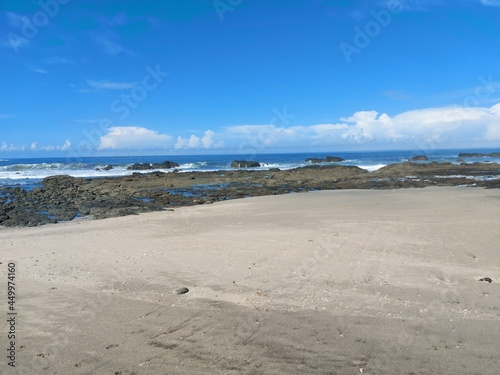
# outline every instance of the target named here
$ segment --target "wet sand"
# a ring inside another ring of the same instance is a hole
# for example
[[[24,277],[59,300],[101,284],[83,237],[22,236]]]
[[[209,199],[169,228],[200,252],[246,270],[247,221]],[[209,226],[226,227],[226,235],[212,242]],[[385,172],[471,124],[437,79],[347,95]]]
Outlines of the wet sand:
[[[6,355],[0,357],[1,374],[351,374],[497,374],[500,363],[500,189],[442,188],[387,190],[341,190],[258,197],[101,220],[84,220],[32,228],[0,228],[0,248],[2,287],[0,293],[4,318],[7,310],[7,261],[16,261],[17,310],[16,369],[8,367]],[[7,325],[2,318],[0,351],[7,353]],[[186,286],[190,292],[179,296],[174,290]],[[492,283],[477,281],[490,276]]]

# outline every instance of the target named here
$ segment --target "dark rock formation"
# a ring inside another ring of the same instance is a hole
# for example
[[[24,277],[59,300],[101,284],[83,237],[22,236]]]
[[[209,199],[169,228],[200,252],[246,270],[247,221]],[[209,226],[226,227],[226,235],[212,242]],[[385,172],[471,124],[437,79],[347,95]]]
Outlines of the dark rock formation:
[[[130,166],[127,167],[127,170],[142,170],[163,169],[170,169],[174,168],[179,167],[179,164],[174,162],[168,161],[166,161],[162,163],[155,163],[151,164],[149,163],[135,163]]]
[[[261,166],[259,162],[255,161],[240,161],[236,160],[231,162],[231,168],[250,168],[259,167]]]
[[[127,170],[148,170],[152,169],[152,168],[151,164],[147,163],[135,163],[130,166],[127,167]]]
[[[492,279],[488,277],[484,277],[484,278],[479,279],[479,281],[483,281],[485,282],[492,283],[493,280]]]
[[[109,165],[107,165],[102,169],[106,171],[113,169],[113,166]]]
[[[309,163],[316,164],[330,162],[339,162],[344,161],[344,159],[340,157],[332,156],[328,156],[325,158],[308,158],[304,161]]]
[[[165,161],[162,163],[153,163],[152,166],[153,169],[170,169],[179,167],[179,164],[174,162],[169,161]]]
[[[424,155],[418,155],[413,157],[412,157],[408,160],[413,161],[428,161],[428,157]]]
[[[344,159],[340,157],[332,156],[328,156],[324,159],[328,162],[341,162],[345,160],[346,159]]]

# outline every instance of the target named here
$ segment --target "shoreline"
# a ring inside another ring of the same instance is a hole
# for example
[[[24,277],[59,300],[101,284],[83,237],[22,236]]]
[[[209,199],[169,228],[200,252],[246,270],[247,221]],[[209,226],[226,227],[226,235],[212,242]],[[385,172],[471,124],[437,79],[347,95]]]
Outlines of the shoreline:
[[[500,190],[431,187],[426,189],[317,191],[309,194],[291,194],[226,201],[215,205],[198,205],[167,212],[157,212],[98,220],[86,220],[32,228],[6,228],[0,229],[1,257],[18,263],[19,311],[23,320],[17,355],[19,371],[29,372],[41,369],[75,374],[114,373],[145,375],[161,373],[178,374],[306,373],[310,374],[405,373],[495,374],[500,361],[497,351],[500,334],[496,328],[500,321],[500,259],[497,248]],[[176,294],[176,288],[188,287],[187,294]],[[492,283],[477,281],[490,276]]]
[[[157,171],[146,173],[136,173],[130,176],[103,178],[78,178],[67,176],[54,176],[44,179],[43,186],[29,191],[18,188],[5,188],[0,190],[0,226],[33,226],[71,220],[81,217],[103,218],[138,214],[144,212],[171,210],[178,207],[212,203],[222,201],[255,196],[274,195],[322,190],[367,189],[392,189],[435,186],[472,186],[492,188],[500,188],[500,164],[488,163],[467,164],[435,163],[403,163],[386,166],[372,173],[358,167],[334,165],[322,166],[317,165],[285,170],[274,168],[267,170],[236,170],[209,172],[166,173]]]

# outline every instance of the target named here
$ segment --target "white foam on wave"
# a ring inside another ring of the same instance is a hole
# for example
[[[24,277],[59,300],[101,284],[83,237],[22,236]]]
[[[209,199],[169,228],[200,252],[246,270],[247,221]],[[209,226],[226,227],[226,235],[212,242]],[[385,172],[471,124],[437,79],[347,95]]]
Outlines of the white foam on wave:
[[[207,162],[190,162],[192,163],[188,163],[180,164],[179,167],[181,169],[197,169],[199,168],[207,165]]]
[[[388,165],[384,164],[377,164],[375,165],[367,165],[365,166],[361,165],[357,166],[362,169],[364,169],[370,172],[372,172],[382,168]]]

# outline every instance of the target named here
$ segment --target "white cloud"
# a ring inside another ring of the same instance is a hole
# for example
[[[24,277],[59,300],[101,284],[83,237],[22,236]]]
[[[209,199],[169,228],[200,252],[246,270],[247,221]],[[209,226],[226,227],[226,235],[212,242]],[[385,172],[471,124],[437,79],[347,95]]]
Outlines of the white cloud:
[[[132,88],[138,84],[134,82],[120,82],[102,81],[86,80],[87,84],[92,87],[96,89],[102,89],[117,90],[128,89]]]
[[[70,140],[66,140],[64,144],[60,145],[52,145],[40,146],[39,147],[38,142],[32,142],[29,148],[30,150],[35,151],[64,151],[69,150],[71,146],[71,142]]]
[[[176,143],[174,147],[176,149],[192,149],[203,148],[208,149],[215,148],[219,148],[223,146],[223,142],[217,142],[214,140],[215,134],[212,130],[207,130],[201,138],[195,135],[191,135],[190,138],[183,138],[179,136]]]
[[[0,147],[0,151],[23,151],[25,150],[25,146],[20,146],[12,144],[8,144],[4,141],[3,141],[1,146]]]
[[[500,103],[490,107],[452,107],[428,108],[409,111],[390,116],[384,113],[380,114],[376,111],[359,111],[348,117],[340,118],[341,122],[336,124],[322,124],[307,126],[279,127],[272,125],[241,125],[229,127],[223,136],[229,138],[235,146],[239,144],[258,149],[263,149],[267,147],[310,146],[318,145],[327,146],[369,145],[381,148],[387,147],[418,148],[421,143],[432,143],[436,147],[458,142],[469,143],[474,140],[481,142],[491,142],[500,140]]]
[[[71,142],[70,140],[66,140],[64,144],[61,146],[61,150],[68,150],[71,146]]]
[[[110,127],[108,133],[100,138],[100,143],[97,148],[98,150],[111,149],[163,149],[168,147],[171,143],[172,137],[166,134],[161,134],[156,131],[141,127],[128,126],[124,127]]]

